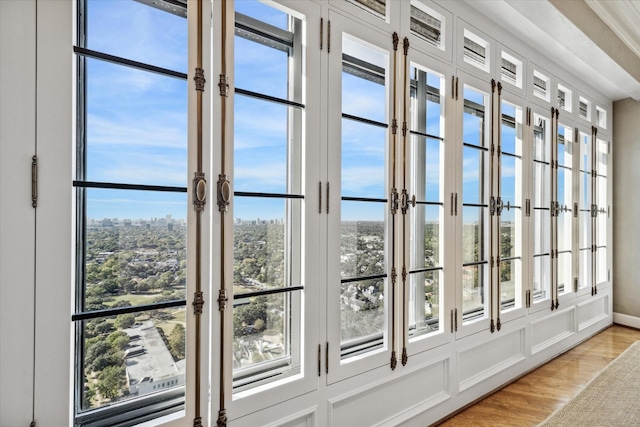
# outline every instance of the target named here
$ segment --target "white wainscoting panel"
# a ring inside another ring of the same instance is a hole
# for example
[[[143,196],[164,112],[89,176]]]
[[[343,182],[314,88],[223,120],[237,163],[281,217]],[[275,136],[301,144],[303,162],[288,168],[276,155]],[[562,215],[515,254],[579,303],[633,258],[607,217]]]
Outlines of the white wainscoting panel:
[[[450,382],[450,357],[443,357],[439,359],[406,371],[400,377],[380,381],[338,396],[329,400],[329,425],[337,427],[372,426],[390,426],[401,425],[404,420],[411,418],[450,398],[449,390]]]
[[[483,340],[479,344],[458,351],[458,356],[459,388],[460,392],[476,385],[525,359],[525,327],[502,335],[499,331],[492,335],[491,339]]]
[[[584,302],[577,304],[578,320],[578,331],[581,331],[595,324],[600,321],[609,318],[609,295],[604,295],[603,297],[595,296]]]
[[[575,333],[574,327],[575,323],[575,306],[571,306],[563,310],[556,311],[549,315],[536,321],[532,322],[530,327],[531,333],[531,354],[534,355],[559,342]]]

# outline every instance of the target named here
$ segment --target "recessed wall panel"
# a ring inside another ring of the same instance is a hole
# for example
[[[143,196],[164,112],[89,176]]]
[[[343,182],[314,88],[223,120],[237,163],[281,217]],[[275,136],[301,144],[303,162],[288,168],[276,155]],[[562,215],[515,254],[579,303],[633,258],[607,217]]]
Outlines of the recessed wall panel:
[[[572,307],[566,310],[557,312],[531,323],[531,353],[533,355],[566,338],[574,333],[574,324],[575,308]]]
[[[334,427],[373,426],[400,425],[403,419],[414,415],[413,411],[417,408],[424,411],[449,398],[448,389],[448,381],[450,369],[450,360],[446,358],[409,372],[390,381],[382,381],[364,387],[330,400],[329,407],[330,425]]]
[[[525,359],[524,344],[524,329],[519,329],[506,334],[498,332],[494,339],[480,340],[481,344],[459,351],[458,356],[458,362],[460,386],[460,391],[463,391],[510,367]]]

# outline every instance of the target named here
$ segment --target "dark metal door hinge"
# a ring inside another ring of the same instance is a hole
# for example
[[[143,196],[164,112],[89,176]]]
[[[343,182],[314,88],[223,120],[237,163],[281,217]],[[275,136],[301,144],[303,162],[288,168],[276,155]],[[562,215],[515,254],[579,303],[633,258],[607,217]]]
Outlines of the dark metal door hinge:
[[[457,206],[458,200],[458,196],[457,192],[455,193],[454,194],[454,215],[457,216],[458,216],[458,210]]]
[[[454,99],[455,99],[455,76],[452,76],[451,83],[451,98]]]
[[[326,184],[326,213],[329,214],[330,210],[330,184],[328,181]]]
[[[325,372],[328,376],[329,372],[329,344],[330,343],[326,342],[325,357]]]
[[[318,358],[317,369],[318,377],[322,376],[321,375],[321,344],[319,344],[318,347]]]
[[[32,158],[31,170],[32,176],[32,189],[31,193],[32,205],[33,209],[37,207],[38,192],[37,191],[37,178],[38,160],[35,154]]]
[[[454,311],[455,310],[451,309],[450,317],[451,325],[451,333],[454,333]]]
[[[323,48],[323,19],[321,16],[320,25],[320,50],[324,49]]]

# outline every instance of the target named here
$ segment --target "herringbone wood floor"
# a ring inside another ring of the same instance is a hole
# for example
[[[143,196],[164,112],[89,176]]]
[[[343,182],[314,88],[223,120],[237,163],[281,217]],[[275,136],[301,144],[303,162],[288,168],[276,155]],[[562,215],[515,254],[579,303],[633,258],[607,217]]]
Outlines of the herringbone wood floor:
[[[439,425],[443,427],[460,427],[478,426],[497,427],[536,426],[556,410],[564,405],[577,394],[613,360],[635,341],[640,339],[640,330],[614,325],[560,356],[444,422]]]

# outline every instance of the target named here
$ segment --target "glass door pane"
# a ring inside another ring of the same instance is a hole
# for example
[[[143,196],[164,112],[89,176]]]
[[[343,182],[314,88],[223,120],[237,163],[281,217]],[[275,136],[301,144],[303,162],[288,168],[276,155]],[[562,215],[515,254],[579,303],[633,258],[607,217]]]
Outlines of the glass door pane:
[[[551,171],[550,162],[551,158],[550,125],[550,119],[545,117],[534,114],[533,127],[533,193],[531,198],[533,227],[533,275],[532,304],[540,304],[550,298],[551,273],[550,246],[551,229],[550,214]]]
[[[500,262],[499,266],[500,298],[501,311],[506,311],[522,306],[522,208],[523,204],[522,195],[523,178],[522,167],[522,116],[522,108],[506,101],[501,102],[500,135],[499,206],[500,223],[498,241]]]
[[[557,220],[557,243],[558,255],[557,272],[558,296],[573,291],[572,280],[573,274],[572,263],[573,247],[572,249],[573,223],[573,156],[574,146],[572,129],[559,123],[558,127],[557,144],[557,159],[558,163],[557,174],[557,198],[559,205]]]
[[[608,142],[597,139],[596,162],[596,200],[597,208],[595,245],[596,245],[596,276],[597,284],[608,281],[607,242],[608,204],[607,178],[608,166]]]
[[[463,97],[462,126],[462,237],[462,287],[461,291],[462,307],[462,320],[463,326],[488,317],[489,303],[489,234],[489,162],[490,154],[488,150],[489,97],[487,93],[465,84],[462,89]]]
[[[416,196],[416,206],[410,212],[409,300],[408,317],[409,336],[413,339],[443,330],[441,319],[443,310],[444,282],[443,256],[444,222],[444,90],[444,75],[413,64],[410,70],[411,81],[410,95],[410,173],[408,194]]]
[[[390,282],[388,273],[387,250],[387,141],[388,126],[386,116],[388,54],[371,47],[368,43],[344,34],[342,41],[342,74],[341,198],[340,257],[341,272],[340,305],[340,356],[343,361],[385,348],[387,344],[386,311],[387,294],[386,290]]]
[[[591,221],[592,195],[592,140],[591,135],[580,132],[579,137],[580,154],[579,163],[579,259],[579,279],[578,284],[580,289],[590,288],[592,284],[592,225]]]
[[[302,330],[304,311],[302,304],[305,230],[303,224],[305,202],[302,152],[305,147],[304,121],[306,112],[303,86],[303,16],[254,1],[236,2],[235,19],[235,51],[234,156],[233,183],[234,191],[233,252],[233,385],[235,393],[302,372]]]

